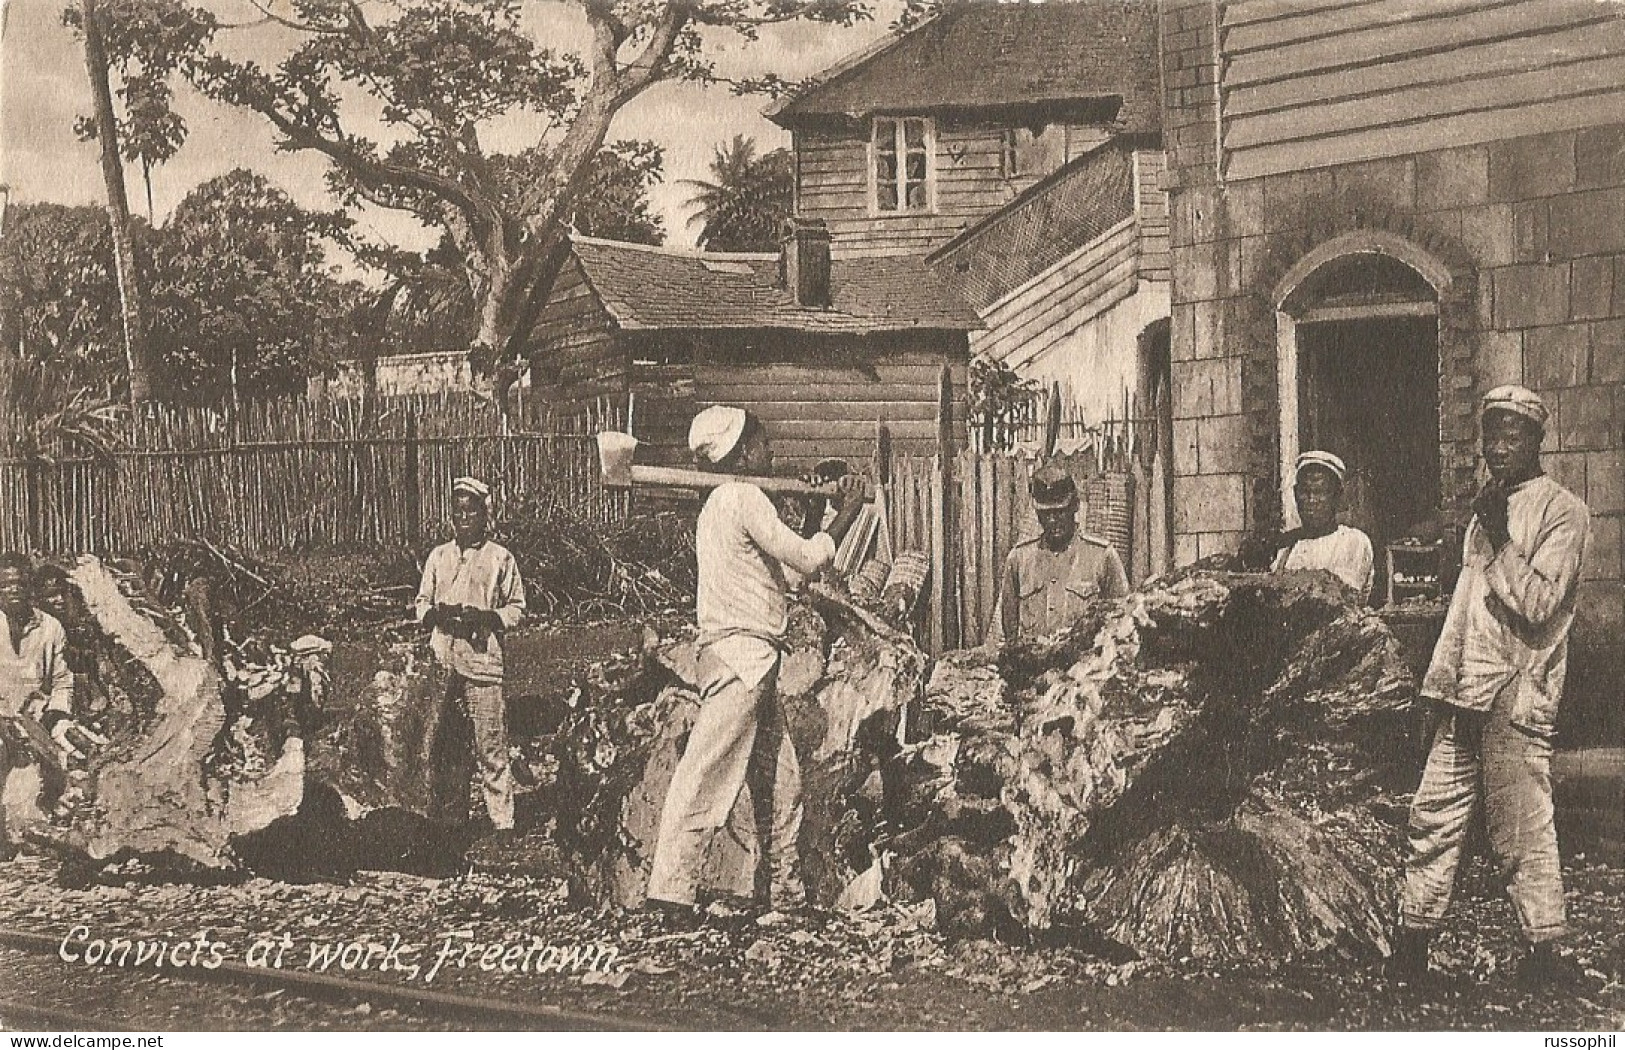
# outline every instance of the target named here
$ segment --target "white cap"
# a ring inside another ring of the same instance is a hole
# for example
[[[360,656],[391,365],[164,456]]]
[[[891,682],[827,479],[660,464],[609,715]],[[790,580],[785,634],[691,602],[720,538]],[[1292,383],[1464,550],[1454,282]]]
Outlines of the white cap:
[[[466,493],[477,497],[483,502],[489,502],[490,487],[479,479],[469,476],[455,478],[452,484],[452,490],[453,496]]]
[[[1346,480],[1347,469],[1343,460],[1334,454],[1321,450],[1312,450],[1301,453],[1295,463],[1294,479],[1307,467],[1320,467],[1333,473],[1341,483]]]
[[[1544,429],[1548,419],[1548,411],[1542,399],[1533,391],[1521,386],[1509,384],[1491,390],[1483,397],[1480,416],[1492,410],[1502,410],[1528,418]]]
[[[734,450],[743,434],[746,426],[747,414],[743,409],[725,405],[714,405],[703,410],[696,415],[691,424],[688,441],[690,449],[701,459],[714,464],[725,458]]]

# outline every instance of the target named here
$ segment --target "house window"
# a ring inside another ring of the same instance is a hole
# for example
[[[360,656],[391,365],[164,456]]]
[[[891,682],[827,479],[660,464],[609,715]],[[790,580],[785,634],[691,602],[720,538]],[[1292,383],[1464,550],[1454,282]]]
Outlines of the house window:
[[[874,184],[874,206],[880,212],[927,211],[930,206],[930,180],[932,172],[930,120],[923,118],[875,118],[873,125]]]

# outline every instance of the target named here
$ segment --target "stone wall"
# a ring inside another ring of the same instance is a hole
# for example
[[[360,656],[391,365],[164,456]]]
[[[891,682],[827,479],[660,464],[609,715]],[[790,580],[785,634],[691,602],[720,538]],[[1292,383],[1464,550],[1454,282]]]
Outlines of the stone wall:
[[[1275,290],[1291,267],[1328,240],[1365,233],[1403,238],[1447,268],[1451,280],[1439,303],[1442,496],[1445,512],[1465,522],[1475,483],[1478,399],[1490,386],[1519,381],[1542,393],[1552,411],[1544,462],[1550,474],[1586,500],[1593,514],[1593,534],[1575,633],[1571,691],[1593,697],[1575,711],[1584,738],[1625,741],[1625,704],[1620,703],[1625,654],[1625,463],[1621,432],[1625,409],[1625,123],[1237,181],[1222,181],[1217,167],[1218,103],[1214,6],[1204,0],[1165,0],[1162,29],[1173,256],[1172,327],[1176,560],[1181,564],[1234,548],[1248,529],[1277,524],[1281,507]]]

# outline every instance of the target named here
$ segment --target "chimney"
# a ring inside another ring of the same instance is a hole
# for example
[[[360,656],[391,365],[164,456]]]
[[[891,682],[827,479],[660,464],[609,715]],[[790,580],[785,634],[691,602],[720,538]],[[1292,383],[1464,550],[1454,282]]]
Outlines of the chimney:
[[[781,254],[780,267],[782,283],[792,294],[797,305],[808,307],[827,307],[831,305],[831,234],[822,219],[793,219],[786,220],[781,237]]]

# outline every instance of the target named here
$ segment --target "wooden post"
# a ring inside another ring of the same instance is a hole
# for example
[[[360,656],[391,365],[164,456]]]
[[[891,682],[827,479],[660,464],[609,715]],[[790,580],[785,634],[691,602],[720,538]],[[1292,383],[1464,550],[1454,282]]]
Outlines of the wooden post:
[[[422,517],[418,435],[416,405],[409,402],[405,409],[405,482],[406,526],[411,542],[422,540]]]
[[[939,385],[936,494],[933,503],[933,653],[959,647],[957,597],[957,505],[959,501],[954,487],[953,390],[951,366],[945,363],[939,374]]]

